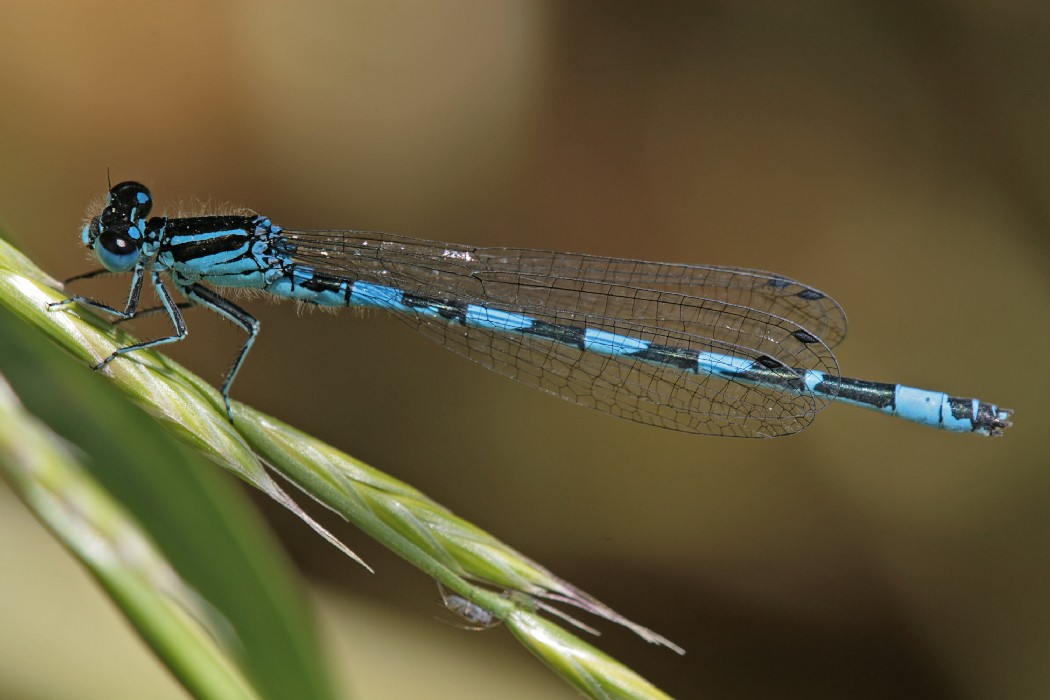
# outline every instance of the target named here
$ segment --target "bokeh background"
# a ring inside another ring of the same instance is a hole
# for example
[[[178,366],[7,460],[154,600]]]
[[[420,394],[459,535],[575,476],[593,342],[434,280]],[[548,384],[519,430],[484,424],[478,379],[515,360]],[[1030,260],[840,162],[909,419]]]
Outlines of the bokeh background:
[[[626,614],[689,649],[681,658],[606,625],[598,645],[677,697],[1029,698],[1050,696],[1050,390],[1044,350],[1050,346],[1050,13],[1041,2],[738,2],[340,1],[36,2],[0,2],[0,223],[43,267],[60,279],[91,268],[77,237],[84,206],[111,178],[143,180],[164,209],[195,198],[254,208],[289,226],[371,228],[468,243],[556,248],[617,256],[773,269],[834,294],[853,323],[838,356],[845,374],[978,396],[1017,409],[1016,426],[1000,441],[944,434],[846,407],[831,407],[801,436],[765,441],[704,438],[645,428],[560,402],[475,367],[380,316],[297,314],[292,304],[250,303],[264,330],[236,386],[236,396],[406,480]],[[297,521],[258,499],[309,581],[342,687],[362,697],[574,697],[500,629],[476,635],[437,623],[434,584],[349,528],[331,525],[378,570],[374,577],[341,558]],[[5,697],[183,697],[92,584],[7,492],[3,494],[1,694]],[[236,330],[204,312],[190,313],[191,338],[170,354],[217,382],[241,342]],[[67,657],[68,667],[33,666],[44,648]],[[90,288],[119,301],[127,283]],[[164,323],[143,320],[138,334],[162,330]]]

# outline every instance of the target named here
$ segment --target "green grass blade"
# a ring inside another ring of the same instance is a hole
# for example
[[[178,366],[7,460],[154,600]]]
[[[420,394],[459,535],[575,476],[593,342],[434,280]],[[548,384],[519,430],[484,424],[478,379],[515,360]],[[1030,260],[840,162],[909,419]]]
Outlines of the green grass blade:
[[[592,698],[644,700],[670,700],[668,696],[640,676],[605,654],[543,618],[525,611],[518,610],[508,615],[504,621],[508,628],[521,643],[557,674]]]
[[[27,505],[92,573],[187,689],[197,698],[232,699],[258,698],[230,655],[222,650],[214,637],[223,637],[221,621],[166,560],[135,520],[80,466],[58,436],[24,410],[9,385],[0,376],[0,471]]]
[[[649,641],[683,652],[666,639],[630,621],[470,523],[458,517],[417,490],[277,420],[236,402],[233,406],[235,425],[231,426],[215,389],[160,354],[140,351],[109,364],[105,370],[121,388],[179,436],[294,510],[297,506],[269,480],[259,464],[258,457],[310,495],[455,592],[502,618],[522,643],[570,683],[596,698],[665,697],[643,679],[566,631],[535,615],[538,610],[551,611],[550,601],[570,605],[628,627]],[[64,297],[47,286],[31,264],[0,243],[0,304],[5,303],[83,361],[94,364],[118,347],[134,342],[130,337],[76,306],[52,314],[44,310],[47,303]],[[309,520],[322,535],[330,536]]]
[[[13,486],[38,515],[98,577],[119,607],[181,681],[198,697],[335,698],[314,629],[291,565],[246,499],[221,472],[134,405],[104,378],[87,370],[0,304],[0,369],[21,402],[5,394],[1,464]],[[86,554],[98,553],[73,540],[79,535],[116,552],[136,551],[138,567],[102,571]],[[240,694],[234,685],[223,685],[224,674],[247,679]],[[53,472],[18,468],[33,458]],[[194,623],[208,633],[198,640],[192,635]],[[76,520],[62,510],[75,506]]]

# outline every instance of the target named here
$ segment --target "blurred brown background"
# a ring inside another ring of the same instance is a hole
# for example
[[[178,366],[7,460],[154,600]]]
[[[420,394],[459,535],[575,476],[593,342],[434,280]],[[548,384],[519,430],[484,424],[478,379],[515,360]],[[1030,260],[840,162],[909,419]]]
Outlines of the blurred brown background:
[[[682,659],[606,625],[598,645],[677,697],[1029,698],[1050,696],[1050,490],[1046,348],[1050,346],[1050,148],[1050,12],[1039,2],[696,3],[572,2],[56,2],[0,2],[0,222],[43,267],[60,279],[91,268],[77,239],[85,204],[112,180],[137,179],[152,187],[160,209],[194,197],[256,208],[288,226],[371,228],[469,243],[557,248],[611,255],[773,269],[834,294],[851,316],[850,336],[837,353],[845,374],[981,397],[1017,409],[1017,426],[1001,441],[943,434],[846,407],[831,407],[802,435],[767,442],[703,438],[640,427],[558,401],[472,366],[388,319],[296,313],[293,305],[247,304],[265,326],[235,389],[236,398],[281,417],[406,480],[624,613],[689,649]],[[348,528],[339,531],[378,571],[369,577],[282,512],[271,518],[317,591],[317,606],[343,686],[363,697],[575,697],[499,630],[473,635],[434,623],[436,591],[427,579]],[[4,496],[4,619],[11,622],[0,658],[0,694],[9,697],[181,697],[181,692],[123,627],[120,619],[8,494]],[[192,333],[172,354],[216,383],[242,340],[235,329],[199,310],[188,317]],[[69,669],[33,668],[32,646],[67,649]],[[106,289],[115,300],[127,292],[124,281]],[[143,320],[139,334],[163,328]]]

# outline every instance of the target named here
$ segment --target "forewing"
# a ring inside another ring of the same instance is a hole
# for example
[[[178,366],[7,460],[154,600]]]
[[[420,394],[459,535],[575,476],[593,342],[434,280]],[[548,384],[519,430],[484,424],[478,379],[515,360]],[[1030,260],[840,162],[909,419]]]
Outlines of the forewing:
[[[375,234],[318,239],[294,231],[295,259],[323,274],[337,275],[397,288],[415,296],[519,314],[567,329],[593,329],[689,352],[713,352],[753,361],[771,358],[797,373],[812,369],[837,376],[837,364],[826,344],[795,320],[815,315],[818,300],[839,309],[828,297],[800,296],[803,286],[778,277],[746,271],[671,265],[520,249],[481,249]],[[571,401],[643,423],[695,433],[748,436],[772,436],[795,432],[804,428],[826,401],[805,390],[799,382],[747,383],[653,363],[626,355],[605,355],[582,350],[578,345],[520,332],[501,332],[431,315],[398,313],[400,318],[444,346],[495,371]],[[760,301],[792,316],[782,316],[737,301]],[[699,290],[712,295],[704,297],[689,293]]]

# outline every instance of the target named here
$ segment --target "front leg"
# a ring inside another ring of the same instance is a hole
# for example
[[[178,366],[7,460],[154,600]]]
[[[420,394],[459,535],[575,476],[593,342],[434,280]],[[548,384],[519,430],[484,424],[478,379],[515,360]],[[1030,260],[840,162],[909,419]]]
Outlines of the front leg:
[[[151,282],[162,303],[162,307],[167,313],[172,322],[175,331],[172,335],[135,344],[118,349],[93,368],[97,370],[119,356],[130,352],[183,340],[187,334],[187,328],[179,308],[161,279],[160,272],[154,269],[151,273]],[[141,281],[136,289],[133,285],[133,292],[128,305],[124,312],[116,312],[122,320],[133,317],[137,308],[139,294],[141,290]]]
[[[139,302],[145,273],[145,265],[140,263],[135,266],[128,298],[124,310],[122,311],[86,296],[76,295],[59,302],[48,303],[47,310],[51,311],[71,304],[76,303],[116,316],[120,320],[127,320],[135,316]],[[71,278],[66,283],[78,280],[91,278],[110,272],[106,270],[98,270]],[[158,285],[156,278],[157,274],[154,270],[154,287]]]
[[[165,306],[156,306],[136,311],[133,318],[119,318],[114,321],[113,325],[118,325],[127,321],[155,315],[162,313],[167,314],[168,312]],[[175,306],[181,311],[196,307],[194,303],[188,302],[178,302]]]

